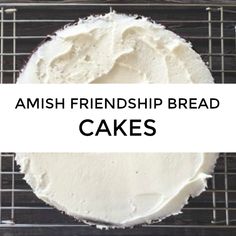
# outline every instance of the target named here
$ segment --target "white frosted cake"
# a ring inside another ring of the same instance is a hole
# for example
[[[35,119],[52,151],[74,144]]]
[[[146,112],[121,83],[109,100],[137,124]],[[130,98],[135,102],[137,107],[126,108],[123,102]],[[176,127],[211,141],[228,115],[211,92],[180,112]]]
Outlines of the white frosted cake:
[[[79,153],[26,153],[17,155],[16,160],[25,176],[26,180],[40,199],[79,220],[102,227],[129,227],[137,224],[150,223],[154,220],[161,220],[168,216],[179,213],[190,197],[199,195],[206,187],[206,181],[213,170],[217,158],[217,154],[190,153]],[[213,79],[208,69],[197,53],[180,37],[158,24],[151,22],[147,18],[117,14],[113,12],[102,16],[93,16],[81,20],[58,31],[34,52],[18,78],[18,83],[213,83]]]
[[[68,26],[63,29],[58,31],[47,41],[35,51],[18,79],[18,83],[212,83],[213,79],[208,69],[197,53],[191,49],[191,46],[178,36],[160,25],[151,22],[144,18],[138,19],[134,16],[121,15],[113,13],[109,13],[104,16],[90,17],[85,20],[81,20],[76,24]]]

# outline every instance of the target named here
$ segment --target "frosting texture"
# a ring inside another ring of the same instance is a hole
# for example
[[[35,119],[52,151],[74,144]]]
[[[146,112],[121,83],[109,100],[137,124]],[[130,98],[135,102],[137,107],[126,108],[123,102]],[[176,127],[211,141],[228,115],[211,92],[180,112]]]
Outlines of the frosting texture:
[[[149,223],[153,220],[161,220],[170,215],[180,213],[182,207],[187,203],[189,196],[196,196],[206,189],[206,181],[213,169],[217,158],[217,154],[191,153],[58,153],[22,153],[17,155],[16,159],[27,181],[37,196],[49,204],[82,221],[102,227],[128,227],[138,224]],[[17,83],[213,83],[213,79],[208,69],[197,53],[192,49],[190,44],[172,32],[144,17],[131,16],[118,14],[112,12],[103,16],[93,16],[83,19],[56,32],[34,52],[19,77]]]
[[[144,17],[140,18],[133,16],[121,15],[113,12],[102,16],[94,17],[92,16],[85,20],[80,19],[78,23],[66,27],[62,30],[57,31],[51,38],[39,47],[30,59],[24,70],[19,76],[18,83],[200,83],[211,83],[213,80],[209,71],[197,53],[192,50],[190,45],[174,33],[166,29],[162,26],[151,22]]]
[[[104,153],[97,154],[91,153],[62,153],[58,154],[54,153],[26,153],[28,154],[17,154],[17,161],[21,167],[21,171],[25,174],[25,178],[39,198],[78,219],[102,226],[117,227],[127,227],[143,223],[149,223],[153,220],[160,220],[170,215],[180,213],[181,208],[187,203],[189,196],[195,197],[201,193],[206,187],[206,179],[210,177],[209,173],[213,170],[217,155],[213,154],[187,153]]]

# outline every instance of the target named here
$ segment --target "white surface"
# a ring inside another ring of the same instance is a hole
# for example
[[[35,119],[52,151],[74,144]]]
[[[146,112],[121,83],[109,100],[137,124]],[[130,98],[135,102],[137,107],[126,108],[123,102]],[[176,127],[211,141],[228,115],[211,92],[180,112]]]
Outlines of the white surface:
[[[133,16],[119,15],[112,12],[104,16],[96,17],[90,17],[86,20],[81,20],[76,24],[65,28],[56,32],[52,39],[40,46],[32,56],[18,79],[18,83],[200,83],[212,83],[213,81],[209,71],[198,54],[193,51],[188,43],[172,32],[164,29],[164,27],[160,25],[152,23],[145,18],[137,19]]]
[[[126,227],[141,223],[164,218],[172,214],[177,214],[187,201],[189,195],[195,196],[199,194],[205,189],[207,174],[212,170],[216,158],[214,154],[208,155],[200,153],[189,154],[154,154],[134,153],[66,154],[18,154],[17,160],[21,167],[27,181],[32,187],[37,196],[52,205],[81,220],[94,221],[109,223],[117,227]],[[52,39],[40,46],[32,56],[19,78],[17,83],[151,83],[212,83],[213,79],[201,59],[183,39],[159,25],[149,22],[146,18],[136,19],[132,16],[118,15],[113,12],[104,16],[96,17],[90,17],[86,20],[81,20],[76,24],[56,32]],[[34,124],[42,129],[42,122]],[[122,143],[116,142],[117,146],[122,147]],[[91,141],[91,149],[93,149],[93,141]],[[82,141],[77,144],[83,146]],[[68,138],[66,142],[72,142]],[[136,146],[141,144],[136,142]]]
[[[170,215],[179,213],[184,204],[186,204],[190,195],[194,197],[200,194],[206,188],[206,179],[213,168],[217,155],[212,154],[188,153],[184,154],[170,153],[164,153],[148,154],[140,153],[106,154],[102,153],[98,154],[79,153],[75,154],[62,153],[58,154],[43,153],[33,154],[17,154],[17,161],[21,166],[21,170],[25,175],[25,179],[31,186],[37,196],[55,207],[80,220],[85,220],[89,222],[94,221],[100,226],[106,223],[111,224],[115,227],[126,227],[146,222],[150,223],[152,220],[162,219]]]

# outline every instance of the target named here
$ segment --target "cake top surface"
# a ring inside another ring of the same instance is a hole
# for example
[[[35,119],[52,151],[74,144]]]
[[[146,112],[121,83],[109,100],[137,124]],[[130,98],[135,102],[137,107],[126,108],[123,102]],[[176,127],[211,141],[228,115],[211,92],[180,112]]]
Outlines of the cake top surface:
[[[98,226],[105,225],[111,227],[127,227],[143,223],[149,223],[153,220],[160,220],[172,214],[179,214],[183,206],[187,203],[189,196],[197,196],[206,188],[206,180],[213,169],[216,159],[216,154],[186,153],[88,153],[36,153],[27,153],[25,154],[18,154],[17,161],[21,166],[21,171],[25,173],[25,179],[31,186],[37,196],[41,199],[72,216],[76,218]]]
[[[17,161],[25,175],[26,180],[39,198],[72,216],[83,221],[94,222],[99,225],[107,224],[111,227],[125,227],[161,219],[173,214],[177,214],[187,202],[190,195],[195,196],[201,193],[206,187],[206,181],[215,164],[216,154],[193,153],[102,153],[98,154],[80,153],[71,154],[67,153],[51,154],[36,153],[32,154],[17,154]],[[55,32],[47,41],[40,45],[32,55],[19,77],[17,83],[158,83],[212,83],[213,79],[208,69],[197,53],[192,49],[190,44],[172,32],[144,17],[119,14],[112,12],[102,16],[92,16],[85,19],[81,19],[76,23],[65,27]]]
[[[69,25],[57,31],[33,53],[29,61],[18,78],[18,83],[200,83],[209,83],[213,82],[211,74],[200,57],[191,47],[191,45],[171,31],[167,30],[159,24],[154,23],[144,17],[141,17],[119,14],[112,12],[102,16],[91,16],[86,19],[82,19],[73,25]]]

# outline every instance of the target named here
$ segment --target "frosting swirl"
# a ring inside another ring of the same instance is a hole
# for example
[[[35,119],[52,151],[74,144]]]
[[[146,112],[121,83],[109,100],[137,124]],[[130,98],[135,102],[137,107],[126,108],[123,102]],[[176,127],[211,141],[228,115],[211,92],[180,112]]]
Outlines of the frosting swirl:
[[[211,74],[198,54],[191,48],[190,44],[172,32],[166,29],[162,26],[151,22],[144,17],[138,19],[134,16],[120,15],[112,12],[103,16],[95,17],[91,16],[86,20],[79,20],[76,24],[68,26],[63,29],[58,31],[46,42],[40,46],[30,59],[28,63],[19,77],[18,83],[209,83],[213,82]]]

